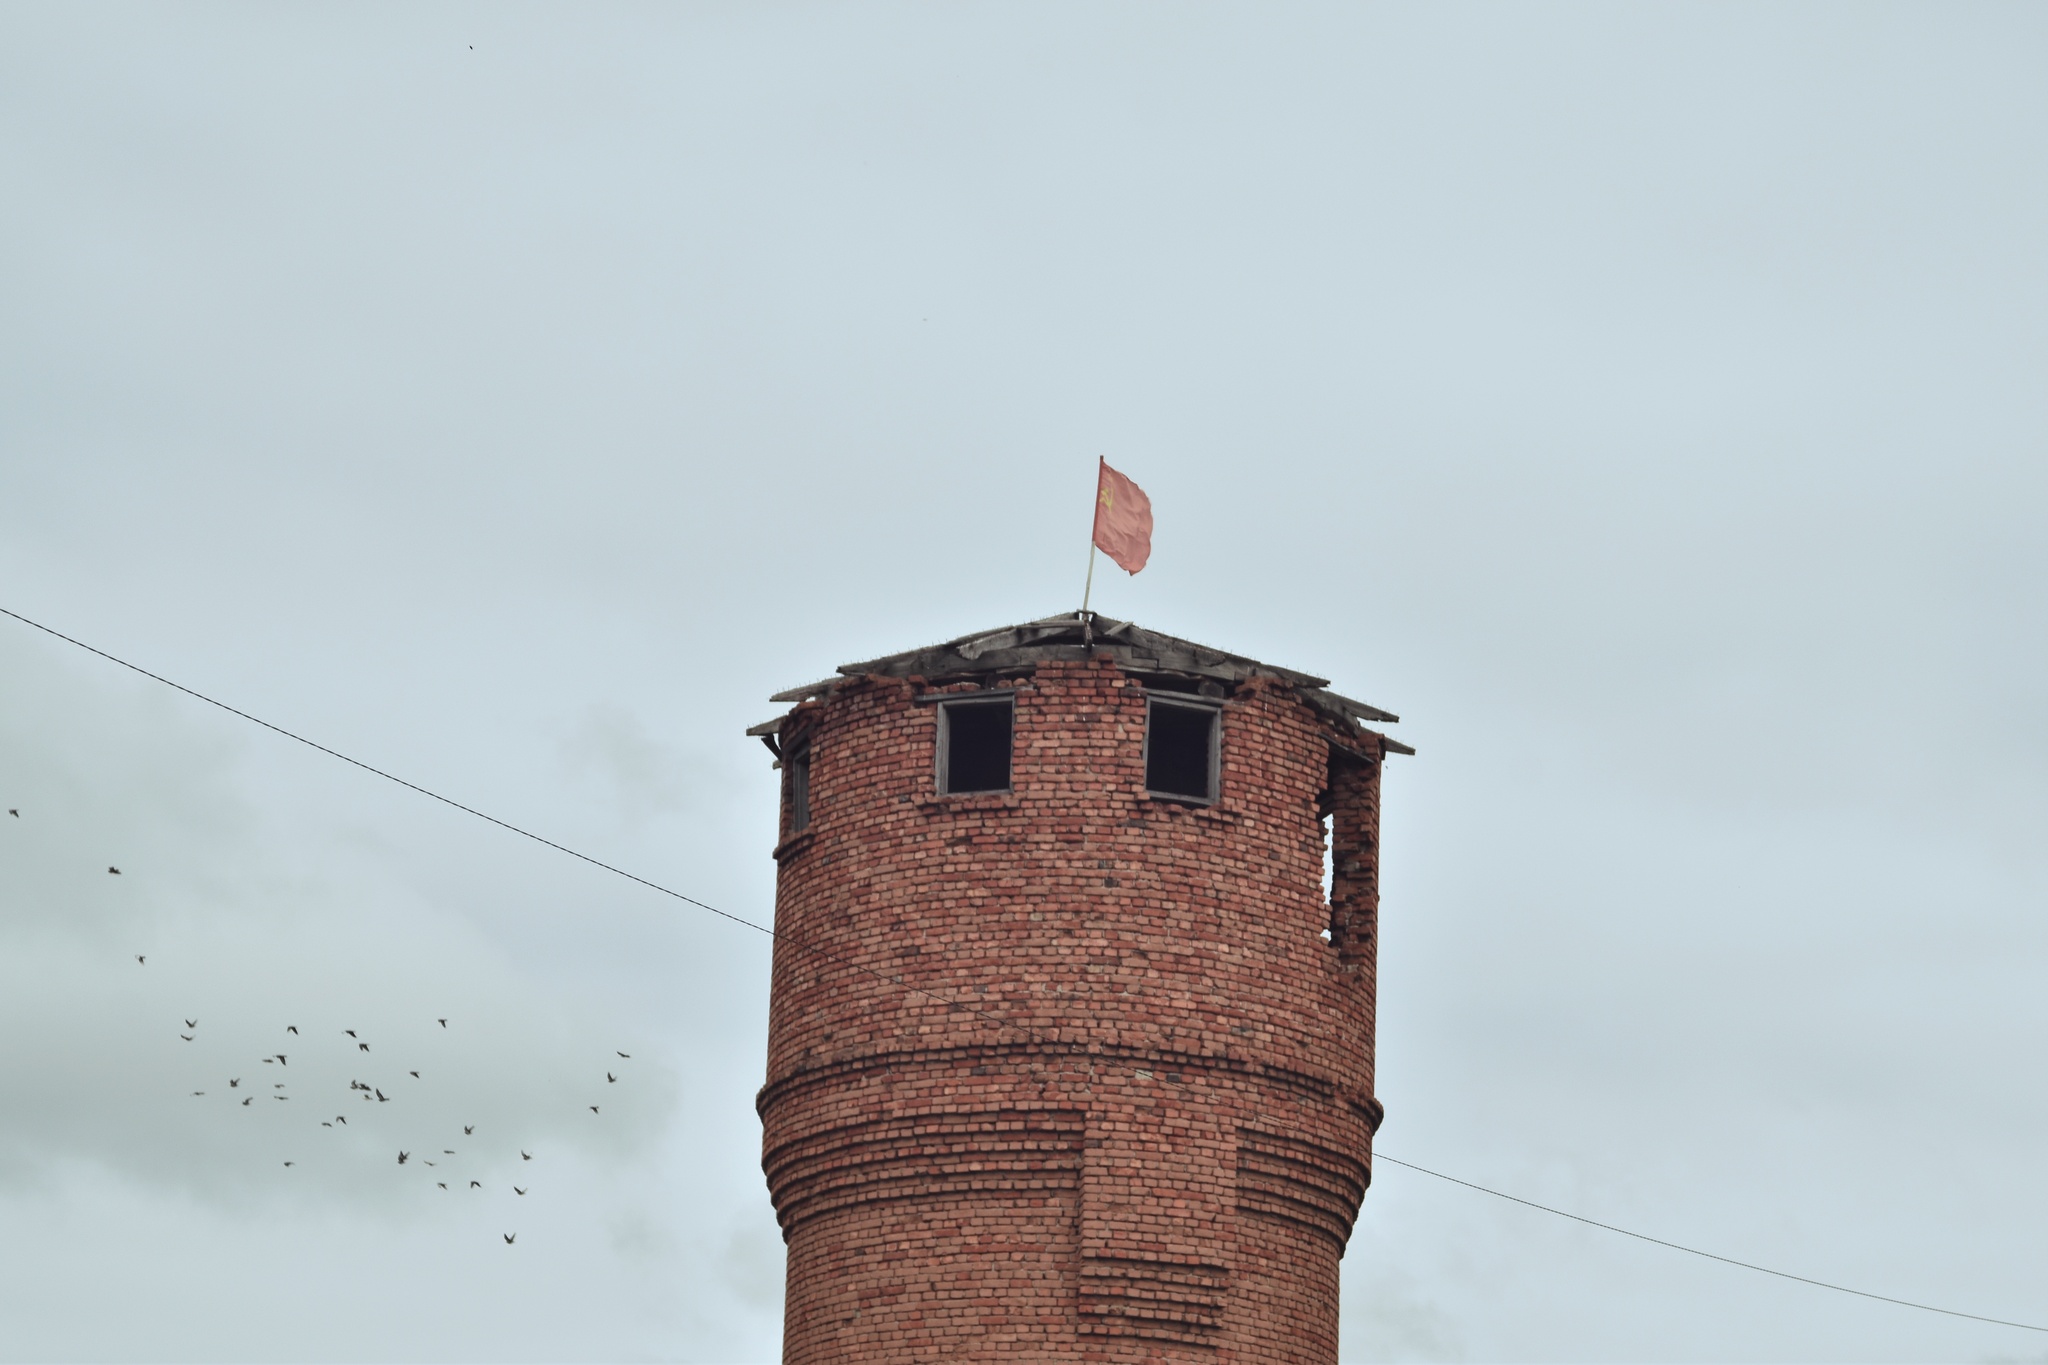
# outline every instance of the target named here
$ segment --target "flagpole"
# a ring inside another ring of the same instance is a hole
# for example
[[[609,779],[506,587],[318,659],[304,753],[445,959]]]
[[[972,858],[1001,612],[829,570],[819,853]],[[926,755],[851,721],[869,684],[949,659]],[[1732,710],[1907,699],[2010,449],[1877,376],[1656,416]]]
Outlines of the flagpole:
[[[1084,586],[1084,598],[1080,614],[1084,627],[1084,642],[1093,642],[1089,638],[1092,633],[1088,610],[1088,605],[1092,589],[1092,576],[1096,555],[1096,549],[1091,534],[1091,547],[1086,582]]]
[[[1084,636],[1084,647],[1092,647],[1092,622],[1088,613],[1089,602],[1092,594],[1092,576],[1096,558],[1095,527],[1100,518],[1102,473],[1103,458],[1099,457],[1097,494],[1091,517],[1091,541],[1087,575],[1084,585],[1084,596],[1080,614]]]

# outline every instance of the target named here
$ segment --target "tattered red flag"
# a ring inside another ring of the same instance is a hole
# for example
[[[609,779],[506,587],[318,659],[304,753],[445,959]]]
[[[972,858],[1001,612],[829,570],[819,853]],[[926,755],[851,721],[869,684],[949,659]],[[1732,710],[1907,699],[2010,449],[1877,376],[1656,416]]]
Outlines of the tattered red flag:
[[[1101,460],[1092,542],[1131,575],[1141,571],[1148,561],[1153,522],[1149,499],[1136,484]]]

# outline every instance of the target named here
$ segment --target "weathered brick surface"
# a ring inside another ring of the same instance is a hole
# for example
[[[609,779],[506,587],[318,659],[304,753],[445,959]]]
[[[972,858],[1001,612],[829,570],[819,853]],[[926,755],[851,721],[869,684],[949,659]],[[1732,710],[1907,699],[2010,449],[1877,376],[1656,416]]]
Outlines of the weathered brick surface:
[[[1002,684],[1016,693],[1012,792],[947,798],[934,790],[935,712],[920,681],[859,676],[791,715],[782,744],[810,743],[810,827],[781,843],[768,1080],[760,1095],[765,1169],[789,1247],[785,1358],[789,1363],[945,1360],[1306,1362],[1336,1360],[1338,1261],[1369,1178],[1371,1136],[1381,1111],[1371,1095],[1379,744],[1370,732],[1341,733],[1284,685],[1254,677],[1223,704],[1221,797],[1210,808],[1147,798],[1143,782],[1144,688],[1108,661],[1050,662]],[[1337,879],[1328,903],[1321,891],[1324,814],[1335,816]]]

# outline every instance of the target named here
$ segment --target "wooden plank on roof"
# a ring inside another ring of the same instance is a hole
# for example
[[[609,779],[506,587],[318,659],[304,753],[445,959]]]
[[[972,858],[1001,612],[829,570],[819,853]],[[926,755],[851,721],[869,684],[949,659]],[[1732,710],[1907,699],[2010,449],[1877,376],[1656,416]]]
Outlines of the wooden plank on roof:
[[[800,702],[824,692],[828,691],[840,681],[837,676],[773,694],[767,699],[772,702],[785,704]]]
[[[1322,694],[1350,714],[1358,718],[1386,723],[1399,723],[1399,717],[1381,709],[1324,689]]]

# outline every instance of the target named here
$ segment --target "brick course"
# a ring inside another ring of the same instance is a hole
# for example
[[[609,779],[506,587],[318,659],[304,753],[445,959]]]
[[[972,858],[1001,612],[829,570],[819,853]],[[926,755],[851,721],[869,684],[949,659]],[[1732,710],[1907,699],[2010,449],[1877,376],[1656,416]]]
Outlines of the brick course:
[[[781,728],[782,751],[809,744],[809,827],[793,834],[785,792],[767,1081],[759,1096],[767,1178],[789,1250],[784,1359],[791,1364],[925,1360],[1334,1362],[1337,1344],[1337,1265],[1370,1177],[1370,1142],[1381,1112],[1372,1092],[1372,1047],[1380,736],[1330,721],[1284,683],[1252,676],[1222,701],[1220,794],[1211,807],[1151,798],[1143,788],[1147,688],[1108,658],[1046,661],[997,681],[1014,699],[1012,791],[949,797],[935,790],[936,689],[913,677],[855,676],[793,711]],[[1334,819],[1336,879],[1325,901],[1323,816]]]

